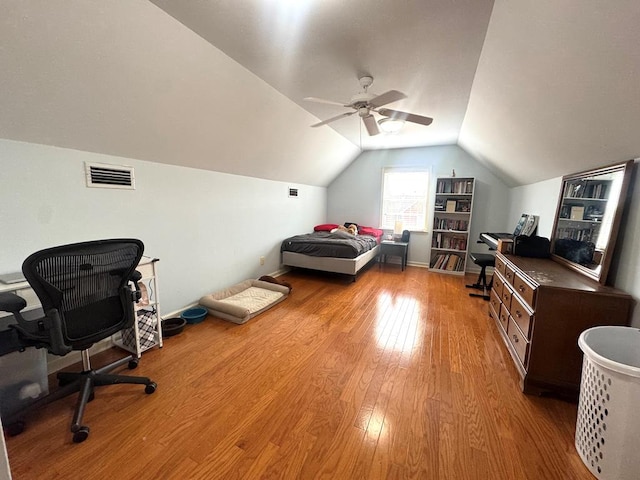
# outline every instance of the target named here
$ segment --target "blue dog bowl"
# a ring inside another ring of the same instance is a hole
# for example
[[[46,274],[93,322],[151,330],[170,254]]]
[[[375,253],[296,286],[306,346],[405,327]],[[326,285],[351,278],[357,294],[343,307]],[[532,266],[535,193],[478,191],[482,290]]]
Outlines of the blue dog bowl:
[[[189,324],[196,324],[202,322],[208,313],[207,309],[200,307],[195,307],[182,312],[181,317]]]

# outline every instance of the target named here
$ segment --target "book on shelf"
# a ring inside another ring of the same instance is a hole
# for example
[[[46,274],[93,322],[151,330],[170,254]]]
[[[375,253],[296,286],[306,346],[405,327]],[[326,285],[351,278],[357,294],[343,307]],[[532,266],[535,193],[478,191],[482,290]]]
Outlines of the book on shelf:
[[[446,205],[446,212],[451,213],[456,211],[457,202],[454,200],[447,200]]]
[[[451,271],[455,271],[456,269],[459,258],[457,255],[450,255],[450,256],[446,266],[446,270]]]
[[[437,181],[436,193],[469,194],[473,193],[473,180],[469,179],[441,179]]]
[[[435,256],[431,262],[431,263],[430,267],[435,269],[439,267],[438,266],[442,259],[442,255],[441,254],[437,254],[439,255]]]
[[[432,269],[436,269],[450,271],[461,271],[463,263],[462,258],[458,255],[451,253],[441,253],[436,256],[432,261],[430,266]]]
[[[461,232],[466,232],[468,229],[468,220],[445,218],[435,217],[434,222],[434,230],[447,230]]]
[[[570,212],[570,219],[573,220],[583,220],[584,216],[584,206],[572,206]]]

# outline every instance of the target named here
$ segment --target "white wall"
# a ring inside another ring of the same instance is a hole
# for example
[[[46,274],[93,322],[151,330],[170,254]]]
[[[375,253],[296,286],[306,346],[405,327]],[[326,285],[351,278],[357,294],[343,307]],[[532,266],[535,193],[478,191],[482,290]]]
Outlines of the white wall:
[[[523,213],[531,214],[539,216],[539,221],[537,229],[537,235],[550,238],[552,232],[554,219],[563,178],[560,177],[524,186],[512,188],[509,194],[509,208],[508,225],[512,226],[505,231],[512,231]]]
[[[617,242],[615,253],[610,272],[610,281],[611,285],[632,295],[637,303],[640,298],[640,271],[638,263],[638,251],[640,251],[640,207],[637,200],[640,193],[640,177],[637,172],[630,188],[632,195],[629,200]],[[542,236],[551,237],[553,223],[563,178],[559,177],[553,179],[511,189],[509,194],[510,212],[508,217],[512,220],[517,219],[521,212],[540,215],[538,234]],[[640,328],[640,309],[635,307],[631,324]]]
[[[275,272],[280,268],[279,243],[288,236],[310,230],[313,225],[325,221],[326,189],[162,164],[25,143],[0,140],[0,223],[4,227],[0,252],[0,273],[20,270],[23,259],[34,251],[54,245],[94,239],[118,237],[135,237],[144,240],[146,254],[159,258],[159,273],[162,311],[175,311],[198,300],[202,295],[245,279]],[[136,190],[95,189],[85,187],[84,161],[131,165],[135,168]],[[288,198],[288,186],[299,187],[299,198]],[[265,256],[265,265],[260,267],[259,256]]]
[[[488,250],[486,246],[475,242],[481,232],[512,230],[515,223],[508,229],[508,188],[502,181],[458,146],[447,146],[365,151],[328,186],[327,221],[334,223],[353,221],[363,225],[378,227],[380,220],[382,177],[382,170],[386,167],[417,166],[429,169],[433,176],[432,180],[427,228],[431,230],[435,182],[437,176],[450,176],[453,169],[459,177],[470,176],[476,178],[476,183],[470,239],[470,251],[481,252]],[[429,260],[429,249],[431,242],[431,232],[423,233],[412,233],[408,259],[410,263],[427,265]]]

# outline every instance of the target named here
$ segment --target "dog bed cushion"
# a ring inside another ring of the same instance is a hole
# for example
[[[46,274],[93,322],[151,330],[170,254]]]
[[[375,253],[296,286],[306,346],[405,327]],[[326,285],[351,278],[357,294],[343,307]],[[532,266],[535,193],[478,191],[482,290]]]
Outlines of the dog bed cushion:
[[[199,304],[206,308],[212,315],[238,324],[242,324],[271,307],[284,300],[288,296],[290,289],[285,286],[259,280],[247,280],[226,289],[204,296],[200,299]]]

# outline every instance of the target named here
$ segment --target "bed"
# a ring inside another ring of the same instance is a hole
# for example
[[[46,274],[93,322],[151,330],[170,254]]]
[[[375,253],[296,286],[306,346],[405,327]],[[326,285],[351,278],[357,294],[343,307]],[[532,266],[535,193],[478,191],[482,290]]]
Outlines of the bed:
[[[285,239],[281,244],[282,262],[285,266],[296,267],[348,275],[352,276],[354,281],[359,271],[379,256],[379,244],[383,231],[378,229],[358,226],[358,235],[336,230],[337,224],[317,225],[312,233],[298,235]],[[346,222],[345,226],[351,224]]]

